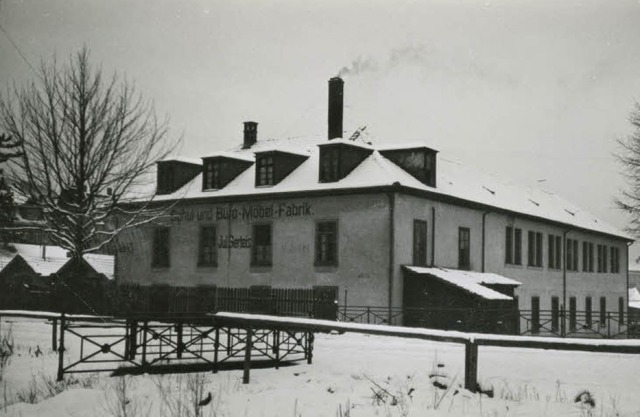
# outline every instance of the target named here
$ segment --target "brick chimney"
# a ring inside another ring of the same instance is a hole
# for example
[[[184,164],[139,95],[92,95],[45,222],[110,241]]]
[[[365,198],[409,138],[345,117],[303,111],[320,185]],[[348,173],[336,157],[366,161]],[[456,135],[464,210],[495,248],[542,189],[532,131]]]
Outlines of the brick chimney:
[[[256,143],[257,139],[257,127],[258,123],[256,122],[248,121],[244,123],[244,132],[243,149],[247,149]]]
[[[334,77],[329,80],[328,99],[328,139],[341,138],[343,134],[343,99],[344,81],[339,77]]]

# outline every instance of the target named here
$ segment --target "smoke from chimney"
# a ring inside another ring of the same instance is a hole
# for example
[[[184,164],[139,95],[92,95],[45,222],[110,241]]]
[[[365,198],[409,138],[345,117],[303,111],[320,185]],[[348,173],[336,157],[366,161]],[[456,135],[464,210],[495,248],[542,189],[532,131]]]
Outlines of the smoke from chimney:
[[[372,71],[376,71],[378,68],[378,64],[376,60],[370,57],[365,58],[359,57],[355,60],[348,66],[343,67],[338,73],[337,77],[343,77],[349,75],[357,75],[364,72]]]
[[[257,142],[257,127],[258,123],[256,122],[248,121],[244,123],[244,132],[243,149],[248,149]]]
[[[343,133],[343,107],[344,81],[339,77],[334,77],[329,80],[328,99],[328,139],[341,138]]]

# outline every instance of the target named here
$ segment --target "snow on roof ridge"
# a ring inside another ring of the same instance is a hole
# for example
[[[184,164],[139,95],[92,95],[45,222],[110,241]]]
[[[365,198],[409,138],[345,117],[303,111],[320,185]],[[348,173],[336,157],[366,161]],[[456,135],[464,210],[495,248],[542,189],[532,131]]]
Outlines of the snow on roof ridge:
[[[163,159],[157,162],[168,162],[175,161],[189,163],[198,165],[202,165],[202,162],[200,158],[196,158],[183,156],[177,155],[179,156],[171,156]]]

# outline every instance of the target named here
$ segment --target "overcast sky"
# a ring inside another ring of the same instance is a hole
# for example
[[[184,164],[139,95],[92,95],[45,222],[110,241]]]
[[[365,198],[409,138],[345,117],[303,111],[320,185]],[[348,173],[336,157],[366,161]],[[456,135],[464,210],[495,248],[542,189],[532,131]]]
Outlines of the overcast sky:
[[[181,154],[196,157],[241,143],[243,120],[259,121],[259,138],[326,135],[327,79],[343,72],[345,81],[345,129],[367,126],[367,133],[378,143],[421,142],[440,150],[440,157],[457,160],[524,184],[538,183],[620,228],[626,227],[627,217],[613,208],[613,199],[624,185],[615,161],[616,139],[632,133],[628,118],[634,102],[640,100],[640,1],[417,1],[290,1],[0,0],[0,24],[6,33],[0,33],[0,89],[4,93],[13,82],[21,83],[34,76],[8,37],[34,66],[56,54],[60,60],[87,44],[96,63],[134,79],[140,91],[155,102],[158,113],[170,116],[173,137],[184,136]]]

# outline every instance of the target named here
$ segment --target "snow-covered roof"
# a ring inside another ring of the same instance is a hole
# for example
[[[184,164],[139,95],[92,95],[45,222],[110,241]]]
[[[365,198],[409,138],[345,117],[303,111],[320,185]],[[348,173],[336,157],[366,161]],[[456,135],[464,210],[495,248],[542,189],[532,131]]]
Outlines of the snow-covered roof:
[[[407,269],[419,275],[427,275],[435,277],[488,300],[512,300],[512,298],[499,292],[483,286],[483,284],[495,284],[515,286],[520,285],[520,282],[492,273],[484,273],[458,270],[435,267],[426,267],[406,266]]]
[[[188,163],[198,165],[202,165],[202,160],[199,158],[193,158],[181,156],[176,156],[174,157],[168,157],[160,161],[161,162],[172,162],[174,161]]]
[[[380,151],[403,150],[421,149],[423,148],[433,150],[433,149],[423,143],[415,142],[407,142],[409,143],[395,144],[387,144],[376,146],[376,150]]]
[[[318,144],[318,146],[329,145],[343,144],[345,145],[358,147],[371,150],[375,148],[370,144],[359,140],[353,140],[341,138],[336,138],[331,140],[324,140]]]
[[[0,271],[17,255],[20,255],[33,269],[37,273],[42,276],[48,276],[57,272],[70,260],[65,249],[55,246],[46,245],[43,250],[43,245],[25,244],[11,244],[16,250],[14,253],[6,250],[0,250]],[[84,258],[87,262],[95,271],[104,275],[110,280],[114,278],[115,274],[115,264],[113,255],[89,254],[85,254]]]
[[[241,150],[236,152],[226,151],[221,151],[206,155],[202,157],[202,159],[218,157],[222,157],[241,160],[254,163],[255,159],[252,153],[248,152],[243,152]]]
[[[93,254],[85,254],[84,258],[89,265],[97,272],[103,274],[108,280],[113,280],[115,276],[115,267],[114,256],[109,255]]]
[[[157,196],[157,201],[210,198],[328,190],[341,190],[399,185],[406,189],[426,193],[434,197],[453,198],[463,203],[478,204],[482,206],[547,220],[566,225],[632,240],[632,236],[608,224],[551,192],[533,187],[524,187],[508,181],[503,181],[472,168],[442,157],[438,157],[438,168],[436,174],[436,188],[426,185],[382,155],[375,146],[358,139],[354,140],[336,139],[329,141],[324,137],[317,136],[309,138],[272,139],[259,141],[247,150],[239,146],[229,151],[216,153],[208,156],[225,156],[254,161],[254,153],[274,149],[296,149],[300,152],[308,152],[310,156],[299,166],[278,184],[268,187],[255,187],[255,163],[220,190],[202,190],[202,175],[198,175],[174,193]],[[318,177],[319,167],[319,144],[342,143],[374,150],[371,154],[342,180],[334,182],[320,182]],[[149,184],[147,194],[152,195],[156,184]],[[391,147],[385,145],[385,149],[403,147],[399,144]]]

